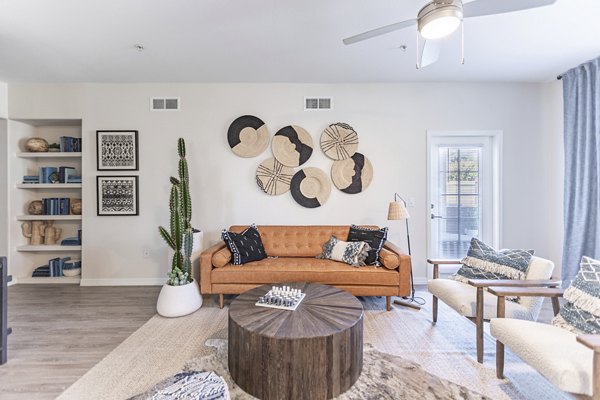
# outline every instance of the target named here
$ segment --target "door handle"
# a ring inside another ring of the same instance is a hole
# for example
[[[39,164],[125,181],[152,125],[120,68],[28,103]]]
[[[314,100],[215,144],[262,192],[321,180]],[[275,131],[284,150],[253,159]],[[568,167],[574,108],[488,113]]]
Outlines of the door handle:
[[[443,216],[439,215],[435,215],[434,213],[431,213],[431,219],[443,219]]]

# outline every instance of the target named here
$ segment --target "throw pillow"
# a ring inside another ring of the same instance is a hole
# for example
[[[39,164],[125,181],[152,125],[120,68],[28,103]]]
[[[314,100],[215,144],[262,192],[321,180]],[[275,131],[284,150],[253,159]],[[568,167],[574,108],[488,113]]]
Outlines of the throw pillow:
[[[353,266],[365,266],[365,260],[368,254],[370,247],[366,242],[347,242],[339,240],[333,234],[330,239],[325,243],[323,245],[323,252],[315,257],[318,258],[343,262]]]
[[[365,263],[368,265],[373,265],[380,266],[379,257],[379,253],[383,246],[387,238],[388,227],[386,227],[379,229],[374,229],[362,227],[355,225],[351,225],[347,240],[350,242],[357,242],[362,241],[367,243],[370,247]]]
[[[564,293],[564,298],[568,301],[561,308],[559,314],[553,319],[552,324],[566,329],[579,334],[600,334],[600,261],[584,256],[580,264],[580,269],[576,277]]]
[[[267,257],[259,232],[255,224],[254,223],[241,233],[237,233],[224,230],[222,232],[222,239],[224,240],[232,254],[233,265],[241,265],[253,261],[261,260]]]
[[[496,250],[475,238],[472,238],[468,252],[466,257],[461,261],[463,265],[454,276],[455,280],[466,282],[470,279],[513,279],[518,280],[525,279],[527,272],[534,250],[526,250],[510,249]]]

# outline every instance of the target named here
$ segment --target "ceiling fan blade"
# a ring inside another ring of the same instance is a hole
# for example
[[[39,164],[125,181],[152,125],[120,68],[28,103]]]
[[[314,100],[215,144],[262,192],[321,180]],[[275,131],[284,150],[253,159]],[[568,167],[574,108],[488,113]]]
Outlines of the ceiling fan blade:
[[[420,43],[419,54],[419,61],[417,66],[418,70],[434,63],[438,61],[440,53],[441,45],[441,40],[424,40]]]
[[[346,45],[352,44],[358,42],[389,33],[398,30],[417,24],[417,19],[411,19],[378,28],[365,32],[343,39],[343,43]]]
[[[554,4],[557,0],[476,0],[471,2],[463,4],[463,15],[465,18],[482,16],[505,13],[541,7]]]

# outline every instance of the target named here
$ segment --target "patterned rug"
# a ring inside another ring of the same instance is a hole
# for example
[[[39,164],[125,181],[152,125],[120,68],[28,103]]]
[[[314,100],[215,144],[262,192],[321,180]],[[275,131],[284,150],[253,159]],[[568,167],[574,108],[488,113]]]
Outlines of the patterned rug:
[[[432,400],[451,400],[455,399],[474,400],[488,399],[489,398],[456,384],[430,374],[414,363],[395,356],[378,351],[371,345],[366,342],[364,346],[363,363],[364,367],[360,377],[351,389],[335,398],[339,400],[362,400],[409,399]],[[232,379],[228,371],[227,352],[227,340],[219,339],[209,339],[205,344],[213,349],[211,354],[190,360],[185,364],[183,372],[192,373],[196,371],[213,371],[224,379],[228,383],[230,399],[250,400],[257,399],[239,388]],[[164,388],[171,383],[173,379],[169,378],[153,387],[150,391],[129,400],[162,399],[181,399],[175,396],[170,397]],[[219,395],[218,399],[225,398]]]

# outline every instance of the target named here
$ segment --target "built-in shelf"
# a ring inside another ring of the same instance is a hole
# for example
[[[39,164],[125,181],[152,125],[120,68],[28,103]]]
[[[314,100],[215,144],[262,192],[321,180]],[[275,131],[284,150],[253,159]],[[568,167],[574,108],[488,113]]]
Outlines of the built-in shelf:
[[[16,157],[27,158],[81,158],[81,152],[18,152]]]
[[[22,216],[17,216],[17,220],[21,221],[42,220],[51,220],[55,221],[66,220],[82,220],[82,215],[20,215]]]
[[[25,245],[17,247],[17,251],[26,252],[51,252],[55,251],[70,252],[81,251],[81,246],[72,246],[50,245]]]
[[[81,276],[71,277],[66,277],[31,277],[19,278],[17,283],[22,284],[80,284]]]
[[[83,184],[77,183],[78,184],[72,183],[57,183],[51,184],[53,183],[31,184],[16,184],[16,188],[25,189],[81,189]]]

